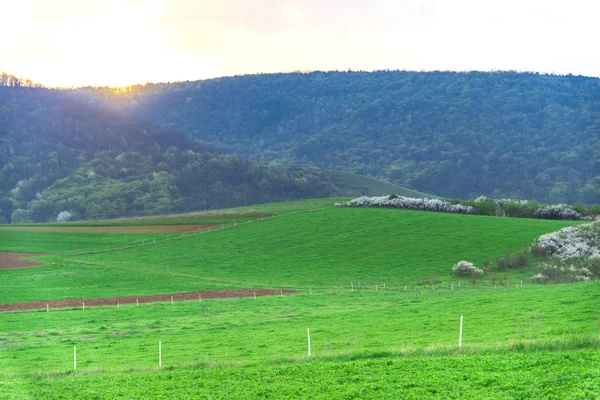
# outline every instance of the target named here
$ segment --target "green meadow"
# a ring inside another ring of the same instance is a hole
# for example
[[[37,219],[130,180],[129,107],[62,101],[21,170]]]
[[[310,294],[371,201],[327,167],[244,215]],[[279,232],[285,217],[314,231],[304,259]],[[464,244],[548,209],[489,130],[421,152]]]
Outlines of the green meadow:
[[[264,287],[290,289],[294,292],[268,297],[169,302],[15,312],[0,314],[0,399],[43,398],[503,398],[592,398],[600,392],[600,282],[554,285],[533,284],[528,280],[536,265],[498,271],[494,258],[526,250],[537,236],[577,222],[502,218],[381,209],[332,208],[330,199],[256,206],[234,210],[219,210],[219,215],[254,212],[278,214],[275,218],[259,219],[184,236],[144,235],[147,244],[111,251],[140,241],[140,235],[1,232],[0,251],[46,252],[54,255],[36,258],[56,265],[0,271],[0,303],[58,299],[127,296],[231,288]],[[482,279],[457,279],[451,275],[452,264],[464,259],[482,265],[487,259],[492,263]],[[460,316],[464,318],[462,347],[458,347]],[[311,335],[311,354],[308,358],[307,328]],[[77,371],[73,364],[74,345],[77,349]],[[162,349],[162,365],[159,369],[158,343]]]
[[[145,246],[111,252],[77,256],[68,260],[137,268],[154,271],[171,271],[195,276],[215,278],[245,283],[251,286],[285,286],[296,287],[337,285],[347,287],[361,282],[374,285],[408,283],[431,279],[450,280],[452,265],[463,259],[479,263],[526,249],[538,235],[575,224],[571,221],[550,221],[433,213],[402,210],[329,208],[254,221],[220,230],[182,237]]]

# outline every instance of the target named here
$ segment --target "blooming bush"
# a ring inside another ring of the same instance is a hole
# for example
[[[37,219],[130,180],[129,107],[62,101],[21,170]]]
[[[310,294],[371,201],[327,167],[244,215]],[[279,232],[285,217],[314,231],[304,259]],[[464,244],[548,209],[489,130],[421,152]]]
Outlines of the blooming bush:
[[[600,256],[600,236],[599,231],[600,225],[596,224],[586,224],[575,227],[567,227],[557,231],[540,236],[533,244],[531,250],[537,255],[542,255],[551,256],[563,261],[571,259],[580,259],[586,257],[591,257]]]
[[[534,218],[544,219],[559,220],[581,220],[583,216],[577,212],[571,207],[562,203],[557,205],[552,205],[545,207],[537,209],[533,214]]]
[[[543,283],[547,282],[549,278],[545,275],[541,273],[537,273],[530,278],[533,282],[542,283]]]
[[[595,276],[588,268],[574,265],[564,266],[544,263],[540,267],[541,272],[531,277],[531,280],[537,282],[545,282],[549,280],[572,282],[582,282],[589,281],[595,278]]]
[[[437,199],[419,198],[413,198],[401,196],[393,196],[381,196],[371,197],[363,196],[344,203],[336,203],[335,206],[342,207],[387,207],[426,211],[466,214],[474,214],[474,208],[470,206],[466,206],[459,204],[451,204],[445,201]]]
[[[67,222],[71,221],[72,217],[73,217],[71,213],[67,211],[61,211],[57,216],[56,221],[59,222]]]
[[[455,264],[452,270],[455,275],[460,276],[468,276],[473,277],[483,275],[484,271],[476,267],[473,263],[463,260]]]

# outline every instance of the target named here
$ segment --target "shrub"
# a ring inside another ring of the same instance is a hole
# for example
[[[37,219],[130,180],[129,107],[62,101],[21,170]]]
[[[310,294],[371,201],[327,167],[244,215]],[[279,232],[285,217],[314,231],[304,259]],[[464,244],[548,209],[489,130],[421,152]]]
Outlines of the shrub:
[[[67,211],[61,211],[57,216],[56,221],[59,222],[67,222],[71,221],[73,217],[71,213]]]
[[[545,275],[541,273],[537,273],[530,278],[533,282],[541,283],[545,283],[547,282],[549,278]]]
[[[496,260],[495,261],[500,271],[505,271],[508,269],[509,265],[509,257],[508,255],[504,255],[504,256],[500,258],[496,258]]]
[[[413,198],[401,196],[394,197],[392,196],[379,196],[371,197],[363,196],[344,203],[336,203],[335,206],[342,207],[387,207],[426,211],[442,212],[464,214],[474,214],[474,208],[470,206],[466,206],[459,204],[450,204],[449,202],[437,199],[419,198]]]
[[[521,252],[511,256],[509,260],[509,266],[513,268],[517,268],[521,267],[526,266],[529,264],[529,260],[525,252]]]
[[[545,281],[550,280],[572,282],[584,282],[599,277],[587,268],[579,266],[579,267],[572,264],[567,266],[550,264],[543,263],[540,267],[541,273],[534,275],[531,279],[538,282],[543,280]]]
[[[476,277],[484,274],[483,270],[476,267],[473,263],[463,260],[455,264],[452,270],[454,274],[458,276],[471,277]]]
[[[542,208],[537,209],[533,214],[534,218],[556,220],[582,220],[582,215],[574,210],[570,206],[563,204],[559,204],[557,205],[553,205]]]
[[[595,224],[587,224],[574,227],[567,227],[557,231],[540,236],[532,246],[533,248],[537,247],[536,252],[541,253],[558,258],[559,260],[580,259],[587,257],[591,257],[600,256],[600,241],[599,226]]]

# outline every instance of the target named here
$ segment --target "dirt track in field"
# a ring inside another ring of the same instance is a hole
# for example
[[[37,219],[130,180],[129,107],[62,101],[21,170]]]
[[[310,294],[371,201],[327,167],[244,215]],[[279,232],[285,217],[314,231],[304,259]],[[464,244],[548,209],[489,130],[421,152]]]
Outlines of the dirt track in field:
[[[30,253],[0,252],[0,270],[10,269],[25,268],[29,268],[44,265],[44,263],[21,259],[24,258],[49,255],[48,254]]]
[[[233,289],[231,290],[220,290],[197,292],[191,292],[172,294],[164,294],[148,296],[131,296],[125,297],[103,298],[76,299],[40,301],[19,303],[4,304],[0,304],[0,312],[31,310],[46,310],[47,304],[50,309],[62,308],[83,307],[84,302],[86,308],[90,306],[112,306],[137,304],[136,301],[140,303],[165,302],[170,302],[172,297],[173,301],[186,300],[192,300],[199,301],[208,299],[219,299],[241,297],[266,296],[280,294],[287,294],[295,292],[288,290],[258,289]]]
[[[247,214],[245,215],[221,215],[217,216],[203,215],[191,215],[187,217],[156,217],[135,219],[131,219],[115,220],[116,222],[125,223],[141,222],[148,223],[154,222],[181,221],[191,221],[214,220],[225,220],[248,219],[257,219],[273,217],[276,214]]]
[[[184,233],[204,230],[217,227],[215,224],[205,224],[197,225],[152,225],[130,226],[79,226],[75,225],[71,226],[18,226],[12,227],[8,226],[0,228],[0,230],[7,230],[33,232],[78,233],[93,233],[116,234],[167,234]]]

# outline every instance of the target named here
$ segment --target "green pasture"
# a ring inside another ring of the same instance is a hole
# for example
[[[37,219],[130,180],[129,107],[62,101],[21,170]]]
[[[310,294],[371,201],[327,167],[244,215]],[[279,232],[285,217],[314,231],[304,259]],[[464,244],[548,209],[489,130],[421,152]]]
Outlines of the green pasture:
[[[594,399],[600,391],[600,353],[598,349],[552,353],[513,353],[478,356],[449,356],[433,358],[382,358],[342,362],[333,361],[251,366],[243,368],[235,367],[207,368],[120,375],[111,377],[85,376],[48,381],[4,384],[5,389],[0,398],[13,399],[34,398],[77,399],[104,398],[137,399],[209,398],[214,399],[255,399],[259,398],[280,399],[300,398],[313,399],[379,399],[384,398],[409,399]]]
[[[63,233],[41,232],[30,232],[6,230],[0,230],[0,252],[49,253],[59,256],[68,253],[108,249],[125,246],[144,241],[164,239],[165,235],[133,235],[111,234],[87,233]],[[0,270],[0,274],[5,273]]]
[[[0,303],[58,299],[127,296],[245,287],[292,288],[295,293],[267,297],[154,303],[4,313],[0,314],[0,399],[45,398],[264,398],[591,398],[600,391],[600,282],[542,286],[528,282],[534,267],[499,272],[493,264],[496,257],[523,251],[540,235],[578,222],[502,218],[382,209],[331,208],[332,198],[219,210],[218,215],[274,212],[277,216],[184,236],[46,233],[0,231],[0,251],[53,253],[46,257],[35,257],[48,265],[26,269],[0,270]],[[452,265],[463,258],[481,266],[488,259],[492,266],[480,280],[457,280],[451,273]],[[459,316],[464,316],[463,347],[458,349]],[[311,330],[312,356],[307,358],[307,327]],[[162,342],[162,371],[158,370],[158,341]],[[73,347],[77,345],[77,373],[73,372]],[[143,241],[147,244],[113,251]]]
[[[30,268],[4,270],[0,272],[2,279],[2,290],[0,290],[0,303],[10,303],[51,300],[97,298],[102,298],[133,295],[137,296],[232,288],[237,288],[242,286],[234,282],[223,282],[173,274],[167,272],[163,273],[77,264],[56,260],[57,264]]]
[[[410,357],[424,361],[447,357],[505,354],[515,352],[547,353],[579,350],[600,351],[599,318],[600,286],[598,282],[563,285],[527,285],[521,288],[454,289],[420,290],[399,288],[348,290],[321,290],[308,293],[269,297],[160,303],[79,309],[22,312],[0,314],[0,381],[24,382],[73,374],[73,346],[77,346],[78,362],[77,373],[82,375],[135,373],[155,370],[158,366],[158,341],[162,342],[163,364],[164,369],[237,366],[243,369],[253,365],[266,366],[299,362],[307,359],[307,328],[311,329],[312,361],[345,361],[383,357],[398,359]],[[464,315],[463,348],[458,350],[459,319]]]
[[[340,285],[346,287],[359,282],[374,284],[409,282],[435,279],[450,280],[452,265],[461,260],[468,260],[479,264],[504,254],[525,250],[539,235],[577,223],[572,221],[551,221],[434,213],[389,209],[328,208],[314,211],[287,215],[255,221],[220,230],[182,237],[146,246],[105,253],[77,256],[69,260],[132,267],[154,271],[165,271],[168,266],[174,272],[197,276],[242,282],[250,286],[291,286],[295,287]]]

